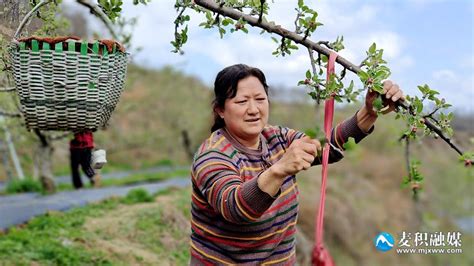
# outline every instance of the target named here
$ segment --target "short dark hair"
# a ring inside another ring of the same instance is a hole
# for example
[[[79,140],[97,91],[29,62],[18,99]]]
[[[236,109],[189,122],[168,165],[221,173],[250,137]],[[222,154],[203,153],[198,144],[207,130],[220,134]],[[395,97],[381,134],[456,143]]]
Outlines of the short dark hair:
[[[215,97],[212,103],[213,108],[214,122],[213,126],[211,128],[211,132],[216,130],[225,126],[225,122],[219,115],[217,111],[219,108],[223,110],[225,103],[226,99],[230,99],[235,97],[237,92],[237,86],[239,81],[248,77],[251,76],[258,78],[264,88],[265,92],[268,97],[268,87],[264,73],[260,69],[243,64],[234,64],[236,65],[229,66],[220,71],[217,75],[214,84],[214,95]]]

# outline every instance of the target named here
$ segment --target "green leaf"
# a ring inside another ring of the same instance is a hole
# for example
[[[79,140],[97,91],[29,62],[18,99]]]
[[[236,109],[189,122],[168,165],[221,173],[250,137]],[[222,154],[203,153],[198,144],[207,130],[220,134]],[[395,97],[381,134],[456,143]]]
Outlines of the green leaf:
[[[368,80],[369,76],[366,72],[362,71],[361,71],[357,73],[359,74],[358,75],[363,83],[364,83]]]
[[[417,113],[420,114],[422,112],[423,108],[423,104],[422,103],[418,103],[420,104],[417,104],[416,109],[417,107]]]
[[[343,145],[344,150],[354,150],[357,145],[354,138],[353,137],[349,137],[349,138]]]
[[[311,74],[310,70],[307,70],[306,74],[306,78],[309,79],[311,79]]]
[[[369,52],[370,54],[374,54],[376,50],[376,43],[373,43],[369,48]]]
[[[375,110],[381,110],[383,107],[383,100],[381,99],[381,95],[378,95],[380,96],[376,98],[373,102],[373,107],[377,109]]]
[[[298,0],[298,7],[301,8],[304,6],[304,1],[302,0]]]

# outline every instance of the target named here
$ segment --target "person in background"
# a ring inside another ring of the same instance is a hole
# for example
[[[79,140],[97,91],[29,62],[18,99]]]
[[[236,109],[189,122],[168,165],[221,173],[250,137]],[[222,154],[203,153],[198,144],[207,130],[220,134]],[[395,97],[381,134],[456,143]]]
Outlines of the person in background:
[[[192,188],[191,226],[191,258],[190,265],[225,265],[234,264],[257,265],[296,265],[295,246],[295,233],[298,214],[298,188],[296,174],[315,165],[321,164],[321,145],[318,140],[309,138],[303,133],[287,127],[268,125],[269,110],[268,87],[263,71],[240,63],[226,68],[219,72],[214,83],[215,98],[213,102],[214,124],[211,129],[211,135],[201,145],[195,155],[191,170]],[[351,137],[358,142],[371,133],[378,115],[373,109],[372,103],[377,97],[377,93],[369,91],[361,108],[352,116],[335,126],[330,137],[330,148],[329,162],[334,163],[343,158],[344,143]],[[394,110],[395,102],[404,97],[397,84],[385,80],[383,87],[388,111]]]
[[[70,158],[72,177],[72,182],[75,189],[79,189],[83,187],[81,176],[79,171],[79,167],[81,167],[84,173],[90,180],[92,186],[97,187],[99,186],[100,179],[100,175],[96,173],[91,164],[92,155],[92,151],[94,147],[93,133],[91,131],[75,132],[74,137],[70,142]]]

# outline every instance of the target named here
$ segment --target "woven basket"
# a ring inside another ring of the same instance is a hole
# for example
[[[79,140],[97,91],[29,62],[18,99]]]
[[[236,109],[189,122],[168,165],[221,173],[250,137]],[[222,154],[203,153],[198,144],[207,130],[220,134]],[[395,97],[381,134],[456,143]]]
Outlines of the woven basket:
[[[77,38],[39,38],[35,37],[19,39],[20,33],[26,22],[41,6],[51,1],[42,1],[26,15],[16,33],[9,50],[13,69],[14,82],[19,96],[21,109],[28,129],[78,131],[93,130],[106,127],[108,121],[118,102],[123,89],[127,65],[127,54],[118,42],[105,40],[91,43],[82,41]]]
[[[127,54],[120,51],[114,45],[113,50],[109,53],[106,46],[98,42],[90,43],[73,40],[56,43],[53,48],[49,43],[32,39],[30,48],[27,42],[19,42],[10,49],[15,84],[19,94],[21,109],[28,129],[55,130],[94,130],[105,126],[117,104],[123,88],[127,64]]]

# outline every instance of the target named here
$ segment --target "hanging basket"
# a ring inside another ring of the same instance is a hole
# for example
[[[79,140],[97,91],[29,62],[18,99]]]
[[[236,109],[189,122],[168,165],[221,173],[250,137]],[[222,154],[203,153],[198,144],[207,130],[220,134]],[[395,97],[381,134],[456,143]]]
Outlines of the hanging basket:
[[[127,54],[118,42],[105,40],[93,42],[82,41],[75,37],[45,38],[34,37],[19,39],[15,36],[9,51],[12,63],[14,80],[20,101],[20,106],[28,129],[76,131],[93,130],[106,127],[108,121],[118,102],[123,89],[127,65]]]

